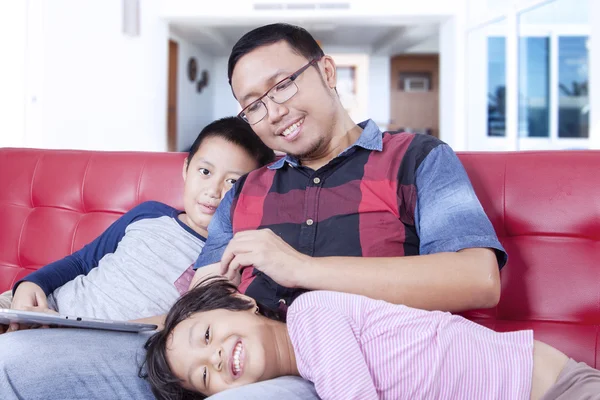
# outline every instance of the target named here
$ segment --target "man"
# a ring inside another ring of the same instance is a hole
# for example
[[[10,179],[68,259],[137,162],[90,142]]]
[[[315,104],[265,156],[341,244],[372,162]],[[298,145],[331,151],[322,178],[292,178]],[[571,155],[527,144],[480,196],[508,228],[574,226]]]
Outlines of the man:
[[[324,54],[310,34],[301,28],[283,24],[273,24],[250,31],[235,44],[230,57],[228,72],[233,93],[243,109],[240,114],[267,145],[288,155],[277,162],[239,180],[223,199],[210,225],[207,243],[196,264],[196,279],[214,271],[216,264],[231,280],[241,280],[240,289],[269,307],[285,312],[286,307],[304,290],[326,289],[361,294],[419,308],[454,311],[495,306],[500,294],[499,269],[506,261],[506,255],[478,201],[459,160],[447,145],[429,136],[381,133],[372,120],[355,125],[344,109],[336,92],[336,72],[334,60]],[[73,332],[69,334],[54,334],[53,343],[72,358],[61,362],[70,365],[71,373],[61,373],[60,385],[47,374],[48,369],[60,370],[62,364],[45,365],[46,377],[40,388],[62,398],[69,398],[71,392],[59,390],[68,381],[75,382],[80,396],[104,398],[144,398],[149,396],[147,387],[132,375],[132,360],[141,358],[138,353],[144,337]],[[316,399],[309,382],[281,378],[218,394],[217,399],[258,398]],[[21,367],[1,366],[0,389],[10,387],[7,398],[35,398],[35,391],[16,381],[19,373],[32,375],[31,380],[40,381],[37,370],[24,360]],[[65,349],[68,343],[84,336],[88,351],[71,347]],[[12,346],[26,346],[22,338]]]

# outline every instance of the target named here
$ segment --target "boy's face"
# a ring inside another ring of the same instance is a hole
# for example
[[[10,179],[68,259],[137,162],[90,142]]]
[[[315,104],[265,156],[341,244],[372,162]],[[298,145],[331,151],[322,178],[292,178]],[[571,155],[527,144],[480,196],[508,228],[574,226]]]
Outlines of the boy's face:
[[[333,89],[336,85],[335,64],[329,56],[324,56],[317,64],[319,70],[311,66],[293,81],[299,90],[290,99],[281,104],[277,104],[266,97],[262,99],[267,109],[267,115],[259,122],[251,127],[266,145],[272,149],[293,155],[301,159],[311,158],[323,151],[331,139],[331,133],[336,122],[337,98]],[[281,41],[274,44],[260,47],[241,57],[237,63],[232,74],[231,85],[235,96],[243,109],[258,99],[274,85],[283,79],[293,74],[309,62],[306,58],[294,52],[286,42]]]
[[[254,309],[243,311],[233,311],[218,309],[194,314],[176,326],[167,342],[166,357],[173,374],[181,380],[184,388],[210,396],[224,390],[277,377],[277,354],[274,343],[276,341],[273,326],[265,317],[256,315]]]
[[[257,162],[242,148],[219,137],[211,137],[204,140],[191,160],[184,164],[183,170],[184,186],[184,209],[186,213],[182,218],[185,223],[198,233],[206,237],[208,225],[224,195],[240,177],[258,167]]]

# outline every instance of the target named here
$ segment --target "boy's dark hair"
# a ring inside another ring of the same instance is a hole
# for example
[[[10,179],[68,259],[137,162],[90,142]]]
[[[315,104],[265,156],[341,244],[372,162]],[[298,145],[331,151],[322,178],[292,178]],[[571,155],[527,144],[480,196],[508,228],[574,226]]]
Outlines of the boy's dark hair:
[[[148,339],[144,347],[146,351],[145,362],[139,367],[139,376],[149,381],[153,393],[158,400],[187,400],[206,399],[205,395],[183,388],[180,379],[174,375],[166,359],[166,351],[167,343],[175,327],[181,322],[196,313],[220,309],[235,311],[246,311],[256,306],[253,302],[238,295],[237,287],[228,280],[219,276],[211,276],[203,280],[196,286],[179,298],[167,315],[165,320],[164,329],[156,333]],[[281,321],[279,314],[259,305],[259,313],[268,318]]]
[[[287,42],[288,44],[295,53],[303,56],[308,60],[320,59],[324,56],[324,52],[310,33],[301,27],[283,23],[276,23],[257,28],[247,33],[238,40],[231,52],[228,63],[228,77],[230,86],[233,71],[239,59],[257,48],[283,41]]]
[[[237,117],[227,117],[216,120],[204,127],[190,148],[188,155],[188,162],[192,159],[205,139],[212,137],[219,137],[244,149],[261,167],[270,163],[275,160],[275,155],[274,151],[265,145],[247,123]]]

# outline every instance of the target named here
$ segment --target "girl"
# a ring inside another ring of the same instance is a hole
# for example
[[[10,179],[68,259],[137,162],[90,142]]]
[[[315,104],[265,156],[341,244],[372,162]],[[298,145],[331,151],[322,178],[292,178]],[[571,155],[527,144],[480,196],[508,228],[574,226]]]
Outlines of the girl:
[[[356,295],[324,291],[307,292],[297,298],[287,311],[287,325],[275,315],[262,309],[253,299],[238,293],[236,287],[222,277],[212,277],[205,280],[178,300],[167,316],[164,329],[151,337],[146,344],[146,376],[157,399],[201,399],[227,389],[286,375],[298,375],[313,382],[321,399],[541,399],[559,399],[600,398],[600,372],[582,363],[577,363],[553,347],[534,340],[532,331],[498,333],[461,317],[445,312],[420,310]]]

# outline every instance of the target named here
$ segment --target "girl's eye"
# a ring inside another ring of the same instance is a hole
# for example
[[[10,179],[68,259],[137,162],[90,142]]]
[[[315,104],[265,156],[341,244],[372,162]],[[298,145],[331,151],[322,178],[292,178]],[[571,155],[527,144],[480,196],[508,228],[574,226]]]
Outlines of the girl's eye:
[[[210,173],[210,171],[208,169],[204,168],[200,168],[199,171],[202,175],[209,175]]]
[[[229,179],[227,179],[226,182],[231,185],[235,184],[237,181],[237,179],[231,178]]]
[[[205,334],[205,340],[206,344],[208,344],[210,339],[210,326],[209,326],[206,331]]]
[[[207,380],[207,369],[208,368],[204,367],[203,378],[203,380],[205,388],[206,388]]]

